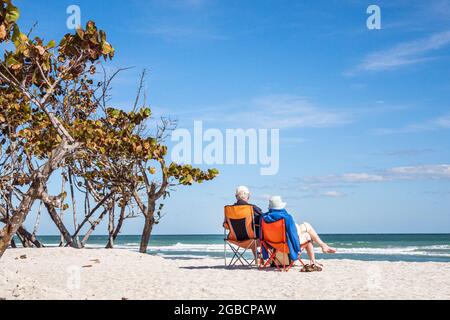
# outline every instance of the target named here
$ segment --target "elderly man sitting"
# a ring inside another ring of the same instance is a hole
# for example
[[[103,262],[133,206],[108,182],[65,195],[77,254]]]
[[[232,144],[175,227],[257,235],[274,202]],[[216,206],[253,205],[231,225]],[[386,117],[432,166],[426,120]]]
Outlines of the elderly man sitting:
[[[250,195],[250,193],[249,189],[245,186],[239,186],[236,190],[235,196],[237,201],[233,204],[234,206],[249,205],[253,207],[253,211],[255,227],[256,236],[259,237],[260,229],[260,225],[261,217],[263,213],[261,209],[257,206],[249,203]],[[252,251],[255,258],[256,260],[257,258],[257,253],[254,247],[251,247]]]
[[[255,225],[256,233],[259,237],[259,229],[261,216],[263,213],[261,209],[257,206],[249,203],[250,196],[250,192],[248,188],[245,186],[240,186],[236,189],[236,193],[235,195],[237,202],[233,205],[251,205],[253,208]]]

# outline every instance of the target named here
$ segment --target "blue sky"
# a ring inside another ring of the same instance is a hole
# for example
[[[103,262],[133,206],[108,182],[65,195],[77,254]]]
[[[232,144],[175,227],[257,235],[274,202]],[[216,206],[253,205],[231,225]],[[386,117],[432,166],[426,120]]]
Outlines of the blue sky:
[[[217,166],[222,174],[215,181],[189,188],[179,188],[167,204],[164,219],[154,232],[161,234],[221,233],[222,205],[232,202],[235,186],[244,184],[251,187],[253,202],[265,209],[268,195],[282,195],[288,203],[288,209],[297,220],[311,222],[321,233],[405,232],[450,232],[450,23],[450,1],[263,1],[163,0],[106,1],[43,0],[39,1],[16,1],[22,10],[21,24],[24,30],[38,20],[35,33],[48,39],[59,39],[66,32],[66,8],[72,4],[80,5],[83,24],[91,18],[106,32],[116,51],[116,58],[107,68],[135,66],[121,74],[113,85],[113,105],[127,109],[131,107],[140,71],[145,67],[149,72],[146,87],[149,101],[156,115],[169,115],[178,119],[180,127],[191,129],[195,120],[203,120],[204,128],[280,128],[280,170],[276,176],[260,176],[258,166]],[[367,8],[372,3],[381,7],[382,30],[367,30]],[[123,233],[140,233],[141,219],[127,221]],[[40,233],[55,233],[54,227],[45,220]]]

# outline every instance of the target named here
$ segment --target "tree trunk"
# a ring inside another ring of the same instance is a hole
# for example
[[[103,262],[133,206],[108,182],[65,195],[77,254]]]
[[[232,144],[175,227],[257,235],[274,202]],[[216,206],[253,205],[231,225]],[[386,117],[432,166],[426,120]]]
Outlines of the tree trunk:
[[[23,248],[27,248],[31,247],[28,242],[19,232],[19,230],[16,234],[16,236],[19,240],[22,245]]]
[[[147,211],[145,215],[145,221],[143,230],[141,238],[140,249],[139,251],[142,253],[146,253],[147,251],[148,243],[150,239],[151,235],[151,234],[155,220],[154,221],[155,202],[154,201],[150,202],[149,202]]]
[[[153,215],[149,216],[146,216],[140,244],[140,248],[139,252],[142,253],[146,253],[147,251],[148,245],[153,227],[154,222],[153,217]]]
[[[22,227],[20,227],[17,232],[17,234],[21,235],[28,243],[33,245],[38,248],[43,248],[44,246],[35,236]]]
[[[98,209],[102,206],[103,206],[105,202],[109,200],[112,195],[113,197],[113,193],[111,192],[100,201],[93,210],[88,213],[85,217],[81,224],[80,223],[73,236],[73,238],[78,237],[78,236],[81,231],[81,230],[85,224],[86,224],[96,211]]]
[[[116,239],[121,230],[124,220],[125,220],[126,206],[124,205],[121,209],[120,217],[119,218],[118,223],[114,232],[113,236],[113,240],[117,240]]]
[[[38,248],[40,248],[44,247],[42,243],[38,240],[37,239],[34,234],[32,234],[25,229],[24,227],[20,227],[17,232],[17,236],[18,234],[20,240],[25,239],[28,243],[30,248],[33,245]],[[11,247],[16,248],[16,243],[15,245],[14,239],[11,239]],[[2,218],[1,217],[0,222],[6,224],[7,222],[6,218]]]
[[[3,228],[2,237],[0,237],[0,259],[8,247],[11,240],[18,230],[22,225],[31,209],[36,199],[44,193],[46,184],[52,173],[59,167],[61,162],[69,155],[79,148],[80,144],[76,143],[69,143],[64,139],[57,148],[52,153],[49,159],[38,172],[33,173],[33,181],[27,192],[25,193],[19,206],[12,216],[8,221],[7,225]]]
[[[109,212],[108,231],[108,242],[106,248],[111,249],[109,248],[113,248],[114,242],[113,236],[114,232],[114,208],[111,208]]]
[[[73,239],[70,234],[66,227],[64,226],[63,222],[53,206],[49,204],[45,203],[46,208],[51,218],[57,227],[60,232],[61,236],[68,245],[74,248],[81,248]]]
[[[124,204],[121,208],[120,216],[119,217],[118,222],[113,232],[112,237],[112,241],[108,241],[106,248],[113,248],[113,244],[121,230],[123,223],[125,219],[126,207]]]
[[[37,197],[36,190],[40,187],[36,185],[35,181],[24,196],[18,209],[13,215],[7,222],[6,226],[3,228],[2,237],[0,237],[0,259],[8,247],[13,237],[25,219],[33,204]]]
[[[81,242],[81,246],[84,247],[86,244],[88,240],[91,235],[95,230],[96,226],[101,222],[108,211],[109,210],[104,210],[97,220],[92,223],[90,228],[84,236]]]

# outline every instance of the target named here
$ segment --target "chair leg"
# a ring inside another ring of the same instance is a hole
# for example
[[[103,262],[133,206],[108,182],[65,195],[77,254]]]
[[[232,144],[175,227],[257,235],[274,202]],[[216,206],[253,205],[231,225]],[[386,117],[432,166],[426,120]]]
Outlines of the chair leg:
[[[276,260],[276,252],[274,249],[273,251],[269,251],[270,256],[266,263],[265,262],[264,268],[271,264],[273,262],[275,265],[278,271],[281,271],[280,267]]]
[[[295,261],[291,261],[290,265],[289,266],[286,271],[289,271],[293,266]]]
[[[268,246],[264,243],[262,243],[262,247],[263,245],[266,251],[269,256],[269,257],[265,263],[264,262],[263,268],[265,268],[269,265],[270,265],[272,261],[274,262],[277,267],[278,268],[276,261],[274,261],[275,253],[275,251],[268,248]]]
[[[275,265],[278,271],[282,271],[286,269],[285,268],[284,264],[282,269],[276,259],[276,252],[278,252],[274,249],[270,249],[264,242],[261,242],[261,251],[263,247],[267,252],[269,256],[269,257],[263,266],[261,262],[262,268],[260,269],[264,269],[265,268],[273,262]],[[261,255],[262,257],[262,252]]]
[[[226,250],[226,243],[224,240],[224,261],[226,267],[227,265]]]
[[[277,269],[277,270],[281,272],[282,270],[279,265],[276,258],[276,250],[274,250],[272,256],[271,260],[274,262]]]
[[[227,266],[231,266],[235,264],[236,254],[236,252],[234,248],[228,243],[229,248],[230,247],[233,254],[233,255],[230,262]]]
[[[239,249],[235,249],[230,243],[229,245],[232,250],[234,254],[230,263],[229,266],[234,266],[238,261],[241,262],[242,265],[246,265],[244,263],[240,258],[240,256]]]
[[[255,266],[258,266],[259,262],[258,261],[258,254],[257,247],[258,249],[257,242],[258,241],[254,241],[254,248],[255,252],[254,250],[255,255],[254,259],[255,263]]]
[[[262,251],[261,249],[259,253],[258,251],[259,262],[258,260],[258,268],[261,269],[262,269],[262,265],[263,259],[262,255]]]
[[[250,243],[247,247],[239,247],[235,248],[228,242],[227,242],[233,253],[234,253],[231,262],[227,265],[230,266],[235,266],[238,261],[244,266],[251,266],[255,261],[255,265],[257,263],[255,258],[250,261],[245,258],[244,255],[247,251],[253,244],[254,243]],[[244,250],[241,252],[241,248]]]
[[[264,263],[263,268],[266,268],[271,259],[272,252],[270,251],[264,242],[263,241],[262,245],[266,251],[269,256],[268,260]]]

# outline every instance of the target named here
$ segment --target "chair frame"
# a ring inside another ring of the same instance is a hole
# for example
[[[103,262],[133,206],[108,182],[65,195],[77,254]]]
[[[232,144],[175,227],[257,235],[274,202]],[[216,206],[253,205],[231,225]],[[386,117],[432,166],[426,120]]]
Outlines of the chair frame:
[[[257,259],[259,257],[258,248],[258,243],[259,239],[256,233],[256,224],[254,218],[254,214],[251,215],[253,232],[255,238],[241,241],[242,243],[247,241],[250,243],[246,246],[241,246],[234,244],[237,247],[235,248],[232,244],[228,238],[227,230],[231,230],[225,227],[227,220],[226,216],[224,216],[224,222],[223,226],[224,232],[224,261],[226,267],[233,267],[239,262],[244,266],[252,267],[253,265],[257,267],[259,266]],[[257,255],[250,261],[244,257],[244,254],[253,247]],[[227,245],[231,250],[233,254],[230,262],[227,265]],[[249,207],[253,208],[250,204]],[[224,207],[230,207],[229,205]],[[239,242],[238,240],[234,242]]]
[[[307,246],[309,242],[306,243],[300,246],[300,251],[298,254],[298,258],[297,260],[293,260],[288,264],[282,263],[284,264],[280,266],[277,262],[276,255],[278,250],[270,245],[268,241],[261,239],[261,249],[264,247],[267,252],[269,257],[265,263],[262,255],[262,249],[260,252],[259,258],[260,262],[259,263],[259,267],[261,270],[267,268],[273,261],[278,271],[282,271],[287,272],[293,267],[294,263],[298,260],[304,267],[305,263],[302,261],[301,256],[303,252],[303,249]],[[276,244],[280,244],[288,248],[287,240]],[[261,235],[263,235],[263,228],[264,222],[261,222]],[[285,221],[283,221],[283,226],[285,226]],[[287,253],[289,254],[289,249]]]

